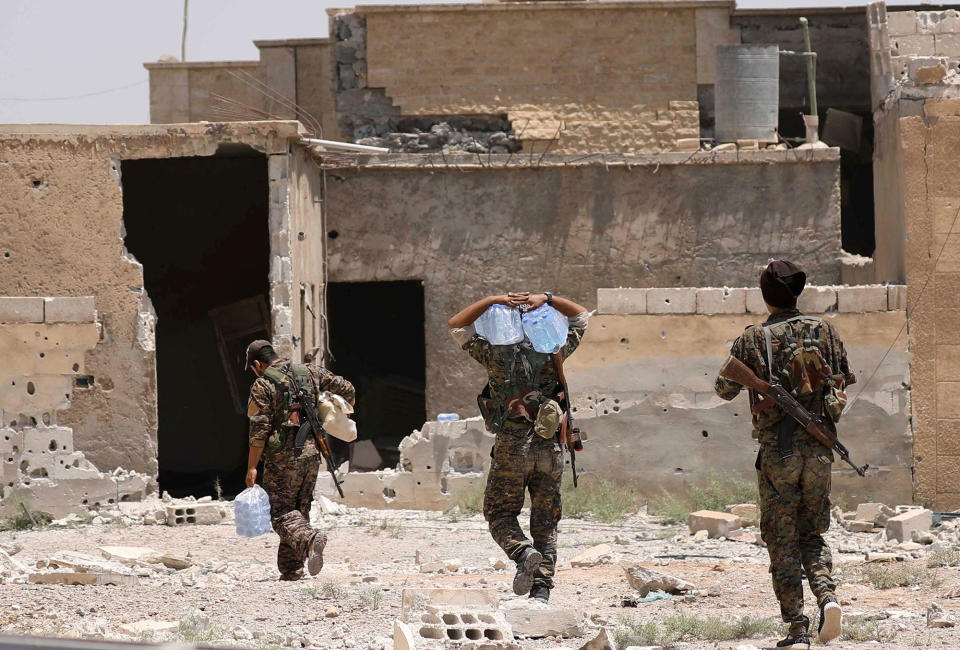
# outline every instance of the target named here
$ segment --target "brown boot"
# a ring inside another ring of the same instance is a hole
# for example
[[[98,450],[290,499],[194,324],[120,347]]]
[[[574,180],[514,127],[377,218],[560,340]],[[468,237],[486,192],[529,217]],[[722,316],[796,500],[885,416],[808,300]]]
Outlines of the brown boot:
[[[311,544],[311,551],[307,563],[307,568],[310,575],[315,576],[322,570],[324,562],[323,558],[323,554],[327,540],[327,535],[317,532]]]

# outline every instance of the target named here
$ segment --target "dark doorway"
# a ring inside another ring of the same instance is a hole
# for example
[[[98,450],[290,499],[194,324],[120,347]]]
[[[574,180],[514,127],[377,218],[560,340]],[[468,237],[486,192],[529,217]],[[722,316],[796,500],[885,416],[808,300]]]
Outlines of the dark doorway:
[[[268,337],[266,321],[261,327],[249,324],[267,311],[269,259],[267,157],[245,147],[231,149],[228,155],[121,162],[126,249],[143,265],[144,283],[157,315],[156,340],[158,412],[159,487],[175,496],[215,494],[217,484],[226,496],[242,490],[247,451],[246,395],[253,375],[227,374],[227,369],[242,363],[242,342],[228,338],[232,330],[242,331],[246,339]]]
[[[383,459],[381,467],[395,466],[399,459],[397,447],[401,439],[423,425],[426,415],[425,388],[424,293],[422,281],[331,283],[328,289],[327,305],[330,327],[331,369],[350,380],[358,391],[356,416],[359,440],[372,440]]]

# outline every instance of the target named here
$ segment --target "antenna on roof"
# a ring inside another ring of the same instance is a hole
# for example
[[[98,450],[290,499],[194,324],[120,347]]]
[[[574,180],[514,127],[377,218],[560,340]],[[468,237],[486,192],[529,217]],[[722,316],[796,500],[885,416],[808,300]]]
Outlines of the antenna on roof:
[[[181,44],[181,62],[186,62],[186,44],[188,20],[188,4],[189,0],[184,0],[183,19],[183,24]]]

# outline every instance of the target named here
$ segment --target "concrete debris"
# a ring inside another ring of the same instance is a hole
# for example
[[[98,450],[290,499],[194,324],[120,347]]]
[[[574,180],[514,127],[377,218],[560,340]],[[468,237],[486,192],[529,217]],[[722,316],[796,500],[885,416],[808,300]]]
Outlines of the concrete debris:
[[[694,533],[701,530],[706,530],[710,537],[722,537],[732,530],[741,527],[741,523],[740,518],[733,514],[706,510],[701,510],[696,512],[690,513],[688,520],[689,530]]]
[[[900,542],[908,541],[912,541],[912,535],[914,531],[924,532],[928,531],[932,525],[932,511],[922,508],[912,508],[888,519],[885,526],[886,534],[887,539],[895,539]]]
[[[460,570],[463,565],[463,561],[458,558],[451,558],[443,561],[443,567],[447,572],[454,573]]]
[[[570,561],[571,567],[589,567],[607,563],[611,561],[612,548],[607,544],[601,544],[583,551]]]
[[[611,640],[606,628],[601,628],[597,636],[592,639],[582,646],[581,646],[579,650],[616,650],[616,644]]]
[[[27,574],[29,570],[26,566],[17,560],[13,559],[10,554],[3,550],[0,550],[0,578],[14,578],[21,577]]]
[[[398,620],[394,620],[393,645],[393,650],[415,650],[416,646],[415,638],[411,629],[407,624]]]
[[[5,542],[0,540],[0,550],[10,556],[16,555],[18,553],[23,549],[22,545],[14,541]]]
[[[939,628],[954,627],[956,622],[953,616],[943,610],[943,608],[936,603],[932,603],[926,610],[926,614],[927,626],[931,628]]]
[[[90,585],[97,586],[103,585],[134,586],[139,585],[139,579],[135,575],[106,572],[52,572],[48,573],[31,573],[28,582],[36,584]]]
[[[496,570],[503,570],[507,568],[507,562],[501,558],[491,558],[491,567]]]
[[[116,561],[128,566],[136,566],[159,562],[159,553],[153,549],[142,547],[112,546],[102,546],[98,548],[104,558]]]
[[[194,563],[190,558],[182,556],[169,554],[163,554],[158,557],[157,561],[165,566],[165,567],[177,570],[182,570],[190,568]]]
[[[254,634],[250,630],[243,626],[239,625],[234,628],[231,633],[233,638],[236,640],[246,641],[250,641],[254,639]]]
[[[97,557],[85,554],[66,551],[59,551],[48,559],[49,565],[53,567],[63,567],[70,568],[77,572],[86,573],[114,573],[122,575],[134,575],[129,567],[120,562]]]
[[[555,608],[529,599],[507,601],[502,607],[503,614],[512,629],[514,636],[533,638],[555,637],[572,638],[583,636],[583,622],[580,612],[570,609]]]
[[[759,509],[757,505],[752,503],[746,503],[727,506],[725,511],[736,516],[739,518],[743,527],[754,526],[759,525]]]
[[[896,514],[896,511],[884,504],[880,503],[864,503],[858,505],[855,517],[856,520],[868,521],[881,526],[885,525],[888,519]]]
[[[642,597],[653,591],[664,591],[671,594],[683,594],[695,589],[694,585],[682,579],[639,565],[623,566],[631,588],[637,590]]]
[[[320,508],[321,512],[326,515],[342,515],[346,513],[346,507],[333,501],[330,499],[322,495],[317,495],[315,501],[315,505]]]
[[[699,542],[706,541],[710,536],[708,530],[702,529],[694,533],[693,536],[694,541]]]
[[[928,545],[933,543],[937,538],[930,532],[925,530],[912,530],[910,535],[913,542],[923,545]]]
[[[873,531],[876,525],[873,521],[865,520],[856,519],[852,520],[845,520],[841,522],[842,527],[849,532],[857,533],[860,532],[869,532]]]
[[[124,624],[119,626],[120,633],[134,637],[138,637],[144,634],[153,634],[173,632],[177,631],[180,625],[180,621],[159,621],[147,619],[131,623]]]
[[[340,614],[339,609],[333,606],[326,608],[325,613],[325,618],[337,618]]]
[[[446,569],[443,562],[434,560],[435,561],[430,561],[420,564],[418,569],[420,573],[443,573]]]
[[[887,562],[895,562],[904,559],[901,555],[895,553],[881,552],[875,552],[871,551],[866,553],[865,558],[866,562],[872,563]]]
[[[730,532],[725,535],[726,539],[733,541],[761,545],[762,541],[760,533],[755,530],[737,529]]]
[[[494,590],[478,588],[449,589],[441,588],[404,588],[401,594],[401,603],[402,619],[407,621],[407,613],[423,611],[431,607],[447,607],[455,609],[486,610],[496,610],[499,605],[499,598]]]
[[[470,130],[465,127],[481,125],[466,125],[462,128],[456,129],[447,122],[440,122],[422,130],[413,126],[410,132],[392,132],[379,137],[368,137],[357,140],[357,143],[371,146],[388,147],[392,152],[419,153],[441,152],[448,153],[456,152],[479,153],[514,153],[520,151],[522,145],[513,134],[502,131],[492,131]]]
[[[167,506],[166,511],[166,524],[170,526],[193,525],[211,525],[220,524],[227,516],[226,509],[218,504],[212,503],[196,503],[194,504],[187,504]]]

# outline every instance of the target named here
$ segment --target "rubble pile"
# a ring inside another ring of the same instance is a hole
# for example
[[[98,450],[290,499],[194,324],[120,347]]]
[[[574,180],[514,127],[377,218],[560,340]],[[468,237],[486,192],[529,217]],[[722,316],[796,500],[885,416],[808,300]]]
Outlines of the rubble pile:
[[[414,127],[410,132],[390,132],[378,137],[368,137],[358,140],[357,144],[389,148],[392,152],[415,153],[431,153],[435,152],[452,153],[465,152],[479,154],[489,153],[493,154],[514,153],[521,151],[522,145],[513,134],[505,130],[479,130],[474,127],[483,125],[473,125],[468,122],[458,128],[445,121],[433,125],[424,130]]]

